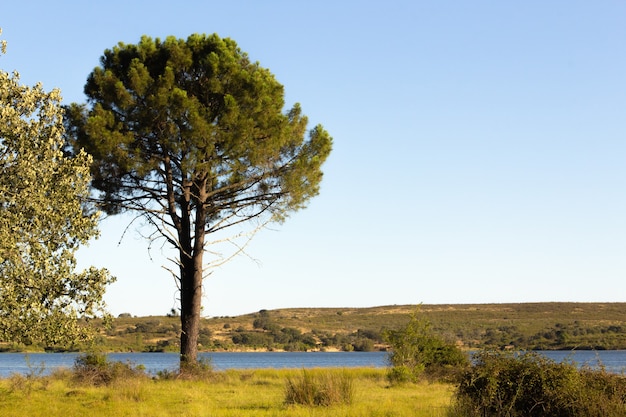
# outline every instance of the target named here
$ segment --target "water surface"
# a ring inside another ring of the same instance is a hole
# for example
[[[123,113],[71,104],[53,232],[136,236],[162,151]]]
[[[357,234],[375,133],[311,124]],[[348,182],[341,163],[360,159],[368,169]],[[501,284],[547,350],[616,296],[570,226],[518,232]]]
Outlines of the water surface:
[[[235,369],[291,368],[344,367],[383,367],[387,365],[387,352],[212,352],[199,354],[199,358],[209,361],[216,370]],[[5,377],[13,373],[22,373],[35,372],[43,367],[43,374],[48,374],[58,368],[72,368],[78,353],[0,353],[0,377]],[[166,370],[176,370],[179,364],[179,353],[113,353],[108,355],[109,360],[125,362],[135,365],[143,365],[147,372],[154,374],[159,371]]]
[[[217,370],[234,369],[296,368],[362,367],[372,367],[379,368],[387,366],[388,352],[213,352],[211,353],[201,353],[199,357],[210,361],[212,366]],[[40,369],[44,375],[58,368],[72,368],[78,353],[0,353],[0,377],[6,377],[13,373],[37,373]],[[626,351],[622,350],[606,351],[537,351],[541,354],[557,362],[565,361],[594,368],[602,367],[612,373],[626,373]],[[179,362],[179,353],[114,353],[108,355],[109,360],[125,362],[135,365],[143,365],[148,373],[155,374],[159,371],[177,369]]]

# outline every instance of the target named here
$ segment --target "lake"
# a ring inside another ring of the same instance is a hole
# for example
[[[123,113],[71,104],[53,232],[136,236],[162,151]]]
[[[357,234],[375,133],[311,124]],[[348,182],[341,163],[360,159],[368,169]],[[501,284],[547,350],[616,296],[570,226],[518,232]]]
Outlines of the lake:
[[[235,369],[291,368],[363,367],[387,367],[387,352],[213,352],[199,354],[201,358],[209,359],[216,370]],[[44,375],[60,368],[71,368],[78,353],[0,353],[0,377],[6,377],[14,373],[27,374],[29,370],[44,367]],[[615,373],[626,373],[626,350],[618,351],[542,351],[538,352],[555,361],[568,361],[593,367],[604,366],[607,371]],[[135,365],[143,365],[148,373],[154,374],[162,370],[176,370],[180,356],[176,353],[115,353],[107,355],[111,361],[128,362]]]
[[[200,353],[198,357],[210,360],[212,367],[217,370],[234,369],[291,368],[342,367],[386,367],[387,352],[211,352],[209,353]],[[49,373],[55,369],[72,367],[79,353],[0,353],[0,377],[6,377],[13,373],[29,373],[29,362],[32,368],[44,367],[44,374]],[[128,362],[135,365],[143,365],[148,373],[154,374],[162,370],[176,370],[179,363],[179,353],[113,353],[108,355],[110,361]]]

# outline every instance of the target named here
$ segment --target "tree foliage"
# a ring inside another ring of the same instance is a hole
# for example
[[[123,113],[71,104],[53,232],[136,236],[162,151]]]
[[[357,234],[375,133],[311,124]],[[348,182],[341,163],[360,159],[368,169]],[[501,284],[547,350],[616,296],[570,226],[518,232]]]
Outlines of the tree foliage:
[[[63,118],[59,90],[45,92],[40,84],[33,87],[20,85],[18,73],[0,72],[0,340],[13,342],[55,344],[81,340],[88,336],[88,328],[79,324],[79,318],[92,317],[104,312],[103,296],[106,285],[112,281],[107,271],[93,268],[76,273],[75,253],[79,246],[97,235],[97,213],[86,213],[83,203],[88,197],[91,159],[82,150],[73,158],[64,157]]]
[[[307,121],[298,103],[284,113],[284,90],[271,73],[249,58],[232,40],[213,35],[192,35],[186,40],[169,37],[164,40],[143,37],[137,45],[120,44],[104,53],[100,64],[89,76],[85,88],[88,105],[73,104],[68,111],[69,140],[74,150],[85,149],[94,156],[92,187],[100,191],[99,201],[109,213],[131,211],[143,216],[159,235],[178,250],[178,280],[181,296],[181,352],[184,359],[195,362],[198,324],[201,304],[204,253],[207,243],[204,237],[253,220],[266,221],[282,221],[290,212],[304,207],[309,199],[317,194],[322,176],[321,166],[330,152],[333,140],[320,125],[307,132]]]

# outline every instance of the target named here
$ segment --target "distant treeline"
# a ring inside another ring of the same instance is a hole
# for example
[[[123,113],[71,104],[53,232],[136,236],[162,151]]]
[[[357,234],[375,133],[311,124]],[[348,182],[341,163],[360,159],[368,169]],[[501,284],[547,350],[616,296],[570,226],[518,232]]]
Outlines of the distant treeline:
[[[199,339],[200,349],[205,351],[270,350],[302,351],[313,350],[371,351],[388,349],[383,334],[387,330],[399,328],[408,322],[410,314],[417,311],[432,323],[432,328],[445,339],[467,349],[518,349],[522,350],[603,349],[626,349],[626,303],[522,303],[518,304],[435,305],[388,306],[368,308],[316,308],[265,310],[241,316],[203,319]],[[86,350],[95,347],[107,351],[179,351],[180,319],[171,313],[165,316],[133,317],[129,314],[122,314],[89,345],[59,346],[44,346],[0,344],[0,349],[7,351],[48,350]]]

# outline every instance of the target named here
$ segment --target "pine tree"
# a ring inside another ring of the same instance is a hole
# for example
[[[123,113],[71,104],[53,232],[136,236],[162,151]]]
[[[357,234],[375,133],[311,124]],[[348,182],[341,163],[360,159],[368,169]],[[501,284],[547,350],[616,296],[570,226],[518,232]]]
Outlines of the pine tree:
[[[181,302],[181,369],[196,362],[198,330],[201,308],[204,255],[208,242],[205,237],[255,222],[283,221],[290,212],[304,207],[309,199],[317,194],[322,177],[321,166],[331,151],[332,140],[327,132],[319,125],[307,132],[307,119],[297,104],[284,113],[284,90],[271,73],[250,59],[232,40],[213,35],[192,35],[186,40],[169,37],[163,41],[144,36],[137,45],[120,44],[104,53],[100,65],[89,75],[85,90],[88,97],[88,105],[73,104],[70,108],[68,122],[72,146],[94,156],[94,187],[101,192],[99,200],[109,214],[130,211],[142,216],[178,253],[178,280]]]

